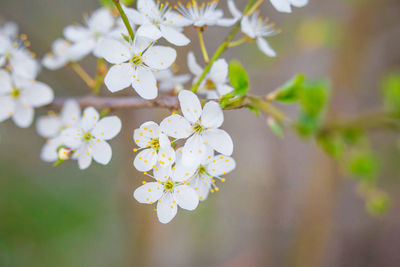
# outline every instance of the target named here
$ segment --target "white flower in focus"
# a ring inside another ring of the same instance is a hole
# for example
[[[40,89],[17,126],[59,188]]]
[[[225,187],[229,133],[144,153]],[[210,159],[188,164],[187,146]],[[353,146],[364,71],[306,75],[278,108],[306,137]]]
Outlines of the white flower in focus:
[[[110,146],[106,141],[115,137],[121,131],[121,120],[116,116],[109,116],[99,120],[99,114],[93,107],[89,107],[84,110],[80,124],[76,127],[67,129],[62,132],[62,136],[65,146],[75,150],[73,158],[78,160],[79,169],[85,169],[89,167],[93,159],[97,162],[104,165],[108,164],[110,162],[112,155],[112,150]]]
[[[174,45],[181,46],[187,45],[190,41],[185,35],[181,33],[182,27],[190,25],[191,22],[175,12],[171,11],[168,3],[156,3],[152,0],[138,0],[137,5],[138,11],[134,10],[134,9],[127,12],[127,14],[134,23],[142,26],[138,28],[137,34],[141,36],[146,37],[152,40],[157,40],[162,37]]]
[[[242,32],[252,39],[256,40],[257,45],[260,50],[266,55],[271,57],[275,57],[276,55],[275,51],[271,47],[267,41],[263,38],[276,35],[278,32],[274,28],[273,24],[269,24],[267,20],[263,20],[255,13],[250,17],[246,16],[242,18],[241,24],[241,28]]]
[[[217,9],[218,0],[213,0],[206,3],[204,2],[200,3],[196,0],[195,1],[189,2],[185,5],[178,3],[177,9],[180,13],[196,27],[212,26],[216,25],[225,27],[229,27],[238,21],[237,18],[228,19],[223,17],[223,12],[221,9]]]
[[[270,0],[270,1],[275,8],[280,12],[291,13],[291,5],[295,6],[296,7],[303,7],[308,4],[308,0]]]
[[[173,90],[177,92],[183,90],[185,84],[190,80],[191,76],[190,74],[176,75],[175,76],[171,69],[166,69],[168,70],[163,70],[155,73],[156,81],[157,79],[159,90],[165,92],[169,92]]]
[[[18,26],[16,23],[12,22],[6,22],[1,26],[0,27],[0,35],[6,36],[12,40],[16,38],[18,34]]]
[[[85,51],[88,55],[91,51],[96,57],[100,57],[97,49],[100,41],[105,37],[109,37],[109,34],[113,34],[113,29],[115,21],[111,13],[105,8],[100,8],[93,13],[90,17],[86,19],[86,26],[78,25],[73,25],[67,26],[64,30],[64,34],[65,38],[78,46],[80,50]]]
[[[208,99],[216,99],[223,95],[233,91],[233,87],[228,85],[228,64],[225,59],[220,59],[215,61],[211,68],[209,72],[199,87],[199,93],[205,93]],[[193,53],[194,52],[189,52],[187,62],[190,71],[195,77],[192,83],[195,83],[203,73],[203,70],[198,64]]]
[[[59,115],[54,113],[49,115],[38,118],[36,124],[36,128],[39,135],[47,139],[46,144],[42,147],[41,154],[41,159],[46,162],[53,162],[57,161],[60,157],[60,155],[65,158],[65,156],[71,154],[72,150],[68,148],[63,148],[63,152],[56,152],[61,146],[65,145],[62,136],[62,131],[69,128],[78,126],[80,122],[81,111],[79,104],[73,100],[69,100],[65,102],[65,103]]]
[[[54,41],[52,45],[52,52],[46,54],[42,60],[42,64],[47,68],[51,70],[55,70],[60,68],[64,66],[69,62],[75,62],[80,60],[84,57],[91,52],[91,48],[86,46],[82,45],[84,43],[79,43],[73,44],[69,41],[60,38]]]
[[[176,52],[173,48],[162,46],[155,46],[146,38],[136,36],[134,42],[120,41],[113,39],[104,39],[99,46],[99,52],[107,61],[115,65],[110,68],[105,78],[105,83],[108,89],[112,92],[116,92],[128,87],[132,86],[139,95],[145,99],[152,99],[156,98],[158,94],[157,83],[153,71],[163,70],[169,68],[176,59]]]
[[[220,191],[216,184],[216,179],[224,183],[226,179],[222,177],[230,172],[235,169],[236,165],[235,160],[230,157],[222,155],[218,155],[214,156],[213,150],[208,150],[199,165],[194,167],[188,167],[181,163],[182,148],[177,150],[176,160],[176,164],[174,168],[177,175],[182,177],[186,177],[186,184],[190,185],[196,192],[199,196],[200,200],[203,201],[207,199],[209,192],[213,193],[216,191]]]
[[[0,35],[0,67],[4,66],[10,69],[14,75],[21,77],[33,79],[36,77],[40,69],[39,65],[32,55],[22,44],[19,40],[13,41],[8,37],[4,35]]]
[[[157,215],[160,222],[165,224],[170,222],[177,214],[177,206],[183,209],[189,210],[191,211],[196,209],[199,202],[199,198],[194,189],[183,183],[184,179],[175,175],[170,168],[164,168],[163,172],[156,172],[154,177],[158,182],[153,182],[145,183],[134,191],[133,197],[140,203],[147,204],[152,204],[157,202]]]
[[[163,167],[167,167],[172,165],[175,161],[175,151],[171,146],[171,142],[165,134],[161,133],[159,127],[156,123],[152,122],[147,122],[134,131],[134,135],[133,137],[135,142],[139,147],[141,151],[136,157],[134,161],[134,165],[136,169],[143,172],[148,171],[155,168],[157,164]]]
[[[182,159],[184,164],[188,166],[192,166],[200,163],[206,153],[208,146],[220,153],[227,155],[231,155],[233,151],[233,143],[229,134],[223,130],[218,129],[222,124],[224,119],[223,112],[218,103],[211,101],[205,104],[203,109],[197,96],[190,91],[182,90],[178,96],[182,112],[184,117],[177,114],[168,117],[162,121],[160,126],[161,130],[169,136],[177,139],[188,138],[182,150]]]
[[[54,97],[53,91],[48,85],[34,80],[20,77],[13,75],[11,76],[6,70],[0,70],[0,122],[1,122],[11,117],[15,124],[21,128],[25,128],[30,126],[33,120],[35,107],[40,107],[48,104],[52,102]]]

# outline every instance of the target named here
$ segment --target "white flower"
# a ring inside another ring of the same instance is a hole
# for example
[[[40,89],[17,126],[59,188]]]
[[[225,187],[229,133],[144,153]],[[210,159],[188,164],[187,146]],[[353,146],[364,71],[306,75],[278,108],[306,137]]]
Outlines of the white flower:
[[[110,68],[105,78],[105,83],[108,89],[112,92],[116,92],[128,87],[132,86],[141,97],[145,99],[153,99],[157,97],[158,93],[157,85],[153,70],[156,71],[166,69],[172,65],[176,58],[176,52],[173,48],[161,46],[155,46],[146,38],[136,36],[134,42],[120,41],[113,39],[105,39],[100,43],[99,50],[100,54],[109,62],[115,65]]]
[[[105,8],[100,8],[93,13],[86,21],[86,27],[81,25],[73,25],[67,26],[64,30],[64,35],[66,39],[78,45],[82,51],[86,51],[88,54],[93,51],[93,53],[96,57],[100,57],[97,49],[100,41],[105,37],[107,37],[113,33],[113,28],[115,21],[111,13]]]
[[[308,0],[269,0],[278,11],[287,13],[291,13],[291,5],[295,6],[296,7],[303,7],[308,4]]]
[[[18,26],[16,23],[12,22],[5,22],[0,28],[0,35],[6,36],[7,37],[13,40],[14,39],[17,37],[18,31]]]
[[[8,68],[12,70],[13,74],[21,77],[33,79],[36,77],[40,69],[40,67],[36,60],[32,57],[31,53],[17,41],[13,41],[8,37],[4,35],[0,35],[0,67],[6,66]]]
[[[30,126],[33,120],[35,107],[40,107],[48,104],[52,102],[54,97],[52,89],[47,85],[43,83],[30,79],[19,77],[15,75],[10,75],[6,70],[0,70],[0,122],[1,122],[11,117],[15,124],[21,128],[25,128]]]
[[[145,172],[155,168],[157,164],[164,167],[171,166],[175,161],[175,151],[171,146],[171,142],[165,134],[161,133],[159,127],[156,123],[152,122],[146,122],[140,126],[140,128],[135,130],[133,136],[135,143],[139,146],[142,151],[137,155],[134,161],[134,165],[137,170]]]
[[[195,26],[197,27],[212,26],[216,25],[225,27],[229,27],[233,25],[233,24],[237,22],[237,18],[228,19],[223,17],[223,11],[220,9],[216,9],[218,2],[217,0],[213,0],[207,3],[203,2],[200,4],[197,0],[193,1],[194,2],[195,3],[188,2],[185,7],[183,4],[178,4],[177,10],[188,20]]]
[[[182,154],[182,150],[181,148],[177,150],[175,170],[176,175],[183,177],[186,177],[186,184],[190,185],[196,192],[199,196],[200,200],[203,201],[207,199],[209,192],[213,193],[216,191],[220,191],[216,184],[216,179],[222,181],[220,182],[225,182],[226,179],[222,177],[232,171],[236,166],[235,160],[230,157],[222,155],[218,155],[214,156],[213,150],[208,150],[199,165],[192,167],[185,166],[182,162],[181,156]]]
[[[199,202],[199,198],[194,189],[187,185],[183,184],[184,178],[176,176],[171,170],[170,168],[164,168],[163,171],[155,172],[155,178],[158,182],[152,182],[146,183],[135,190],[133,196],[139,203],[150,204],[157,202],[157,213],[159,221],[165,224],[170,222],[177,214],[177,206],[179,205],[180,208],[192,211],[197,208]]]
[[[184,88],[184,84],[185,84],[190,80],[191,76],[190,74],[176,75],[175,76],[171,69],[166,69],[168,70],[163,70],[155,73],[156,80],[157,80],[160,91],[167,92],[174,90],[178,92]]]
[[[225,59],[219,59],[213,64],[209,72],[199,87],[199,93],[205,92],[208,99],[216,99],[223,95],[233,91],[233,88],[227,84],[228,72],[228,64]],[[193,83],[197,81],[203,72],[203,70],[198,64],[193,53],[194,52],[189,52],[187,62],[190,71],[195,77]]]
[[[73,158],[78,160],[79,169],[85,169],[89,167],[93,159],[97,162],[104,165],[108,164],[110,162],[112,155],[112,151],[110,146],[106,141],[115,137],[121,131],[121,122],[119,118],[115,116],[106,117],[99,120],[99,114],[93,107],[89,107],[84,110],[80,124],[76,127],[67,129],[62,132],[62,137],[65,145],[69,148],[74,149],[75,152]]]
[[[84,57],[91,52],[91,48],[86,46],[85,46],[83,42],[79,42],[75,44],[73,44],[69,41],[60,38],[54,41],[52,45],[52,52],[46,54],[41,63],[47,68],[51,70],[55,70],[60,68],[64,66],[69,62],[75,62],[80,60]]]
[[[41,154],[41,159],[46,162],[53,162],[60,158],[59,156],[65,157],[65,156],[70,154],[71,150],[72,149],[66,148],[61,152],[57,153],[57,149],[61,146],[65,145],[61,134],[64,130],[68,128],[75,127],[80,124],[80,119],[81,113],[79,104],[73,100],[68,100],[64,105],[61,111],[60,115],[54,113],[49,115],[38,118],[36,124],[36,128],[39,135],[47,139],[46,144],[42,147]]]
[[[164,4],[158,2],[157,4],[152,0],[138,0],[137,5],[138,11],[132,10],[127,14],[135,24],[142,25],[137,32],[138,35],[149,38],[153,40],[157,40],[163,37],[169,42],[178,46],[182,46],[187,45],[190,41],[185,35],[181,33],[182,27],[190,25],[191,22],[175,12],[170,10],[168,3]]]
[[[224,119],[223,112],[218,103],[211,101],[205,104],[203,109],[197,96],[193,93],[184,89],[178,96],[182,112],[184,117],[177,114],[168,117],[161,122],[161,130],[169,136],[177,139],[188,138],[182,150],[183,153],[182,158],[184,164],[189,166],[200,163],[206,152],[208,146],[225,155],[231,155],[233,151],[233,143],[229,134],[223,130],[218,129],[222,124]]]
[[[241,28],[242,32],[252,39],[255,39],[259,49],[266,55],[271,57],[275,57],[276,55],[275,51],[271,47],[267,41],[263,38],[270,36],[276,35],[278,32],[274,28],[272,24],[269,24],[267,20],[263,20],[255,13],[250,17],[246,16],[242,18],[241,24]]]

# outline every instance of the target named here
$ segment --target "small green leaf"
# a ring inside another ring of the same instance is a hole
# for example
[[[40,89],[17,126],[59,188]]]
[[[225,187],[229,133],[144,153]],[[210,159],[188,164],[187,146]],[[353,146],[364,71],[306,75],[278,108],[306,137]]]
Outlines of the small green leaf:
[[[321,112],[325,109],[329,97],[330,91],[330,86],[328,81],[324,80],[318,80],[316,81],[308,81],[304,84],[304,88],[301,92],[300,97],[300,104],[304,112],[311,116],[319,116]]]
[[[383,79],[381,87],[382,87],[385,103],[385,104],[389,109],[393,109],[397,111],[400,111],[400,72],[395,72],[397,73],[392,73],[388,75]]]
[[[257,115],[260,115],[260,111],[256,108],[252,106],[247,106],[248,109],[253,113]]]
[[[229,67],[229,76],[230,82],[232,85],[234,89],[233,93],[237,96],[242,96],[246,95],[249,89],[249,79],[247,74],[245,70],[239,62],[235,60],[234,60],[230,62]]]
[[[324,135],[318,136],[318,140],[317,138],[318,143],[324,150],[327,154],[337,159],[343,156],[346,149],[346,144],[344,140],[340,135],[336,134],[334,135]]]
[[[285,137],[284,136],[284,131],[282,125],[276,121],[273,117],[269,116],[267,119],[267,123],[272,132],[277,136],[281,138]]]
[[[297,131],[301,136],[306,137],[310,136],[311,135],[317,131],[321,123],[318,117],[308,115],[307,113],[300,113],[298,120],[295,124]]]
[[[351,174],[364,181],[374,181],[376,178],[378,171],[378,161],[376,157],[370,152],[366,152],[356,152],[351,155],[350,158],[347,163],[347,167]]]
[[[273,93],[271,97],[275,100],[280,101],[278,102],[289,103],[296,102],[299,98],[305,81],[305,77],[303,74],[299,74],[286,83],[280,88],[277,91]]]

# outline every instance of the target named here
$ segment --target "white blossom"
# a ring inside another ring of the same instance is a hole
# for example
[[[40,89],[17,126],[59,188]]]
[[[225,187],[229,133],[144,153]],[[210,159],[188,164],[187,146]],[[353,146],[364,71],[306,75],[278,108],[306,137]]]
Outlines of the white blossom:
[[[60,114],[52,113],[46,116],[39,117],[36,123],[36,129],[39,135],[46,138],[46,142],[41,151],[41,159],[46,162],[53,162],[57,161],[60,157],[65,158],[71,154],[72,149],[67,147],[63,147],[62,151],[57,151],[60,147],[65,145],[62,134],[64,130],[69,128],[78,126],[80,122],[81,112],[79,104],[73,100],[69,100],[65,102]]]
[[[5,36],[13,40],[17,37],[18,33],[18,26],[16,23],[8,21],[9,22],[5,22],[1,27],[0,25],[0,35]]]
[[[216,184],[216,180],[223,182],[225,182],[226,178],[222,177],[232,171],[236,167],[236,163],[234,159],[230,157],[223,155],[214,155],[213,151],[212,149],[208,149],[205,154],[200,163],[200,164],[193,166],[187,166],[182,163],[182,147],[176,151],[176,163],[174,169],[177,176],[186,177],[185,184],[190,185],[196,192],[199,196],[199,200],[203,201],[207,199],[209,192],[214,193],[215,191],[219,191],[219,187]]]
[[[214,0],[207,2],[198,3],[200,2],[196,0],[195,1],[189,2],[185,5],[181,4],[178,4],[177,9],[183,16],[185,18],[190,21],[193,25],[197,27],[212,26],[216,25],[218,26],[229,27],[233,25],[233,24],[237,22],[237,18],[233,18],[229,19],[227,18],[223,18],[223,12],[221,9],[217,9],[218,1]]]
[[[112,92],[116,92],[128,87],[132,86],[139,95],[145,99],[152,99],[156,98],[158,94],[157,83],[153,71],[163,70],[169,68],[176,59],[176,52],[173,48],[162,46],[156,46],[146,38],[136,36],[134,42],[120,41],[113,39],[105,39],[100,43],[99,50],[100,54],[109,62],[115,65],[110,68],[105,78],[105,83],[108,89]]]
[[[116,116],[110,116],[100,119],[99,113],[92,107],[88,107],[84,111],[79,125],[67,129],[62,132],[63,143],[69,148],[74,149],[73,159],[78,159],[78,164],[80,169],[85,169],[89,167],[92,161],[92,159],[101,164],[105,165],[110,162],[112,155],[112,150],[110,145],[106,141],[114,138],[121,130],[121,120]]]
[[[182,27],[190,25],[191,22],[176,12],[171,10],[168,3],[157,3],[153,0],[137,0],[137,7],[138,11],[134,10],[130,10],[127,14],[135,24],[142,25],[138,29],[137,34],[141,36],[146,37],[152,40],[157,40],[162,37],[174,45],[181,46],[187,45],[190,41],[185,35],[181,33]]]
[[[173,90],[176,92],[183,90],[185,84],[190,80],[191,76],[190,74],[174,75],[173,71],[171,69],[167,69],[155,73],[155,76],[158,83],[159,90],[165,92],[171,92],[169,91]]]
[[[80,47],[80,50],[85,51],[88,55],[91,51],[96,57],[100,57],[98,50],[98,46],[100,41],[105,37],[109,37],[116,33],[112,31],[115,24],[115,20],[111,13],[105,8],[100,8],[93,13],[90,17],[86,19],[86,25],[73,25],[67,26],[64,30],[64,34],[65,38]]]
[[[144,184],[135,190],[133,196],[139,203],[148,204],[152,204],[157,202],[157,215],[160,222],[165,224],[170,222],[177,214],[177,207],[191,211],[196,209],[199,202],[199,198],[194,189],[183,183],[185,179],[176,175],[170,168],[164,168],[154,174],[157,181],[148,183],[144,182]]]
[[[234,90],[228,83],[228,64],[225,59],[219,59],[215,61],[206,77],[202,82],[199,87],[199,93],[205,93],[208,99],[216,99],[223,95],[224,95]],[[194,76],[193,83],[195,83],[203,73],[203,68],[199,66],[194,56],[193,52],[189,52],[187,62],[190,71]]]
[[[209,146],[218,152],[228,156],[232,154],[233,150],[233,143],[229,134],[223,130],[218,129],[222,124],[224,119],[223,112],[218,103],[211,101],[205,104],[203,109],[197,96],[193,93],[184,89],[178,96],[183,116],[176,114],[168,117],[162,121],[160,125],[162,132],[166,133],[167,135],[177,139],[188,138],[182,150],[183,153],[182,158],[184,164],[189,166],[200,163],[206,152]]]
[[[156,123],[152,122],[146,122],[140,126],[140,128],[135,130],[133,138],[135,142],[139,147],[141,151],[136,157],[134,161],[134,165],[137,170],[142,171],[148,171],[155,168],[157,164],[163,167],[171,166],[175,161],[175,150],[171,147],[171,143],[167,136],[160,131],[159,127]]]
[[[303,7],[308,4],[308,0],[270,0],[270,1],[272,4],[278,11],[287,13],[291,13],[291,5],[295,6],[296,7]]]
[[[54,97],[52,89],[48,85],[34,80],[9,74],[6,70],[0,70],[0,122],[1,122],[11,117],[15,124],[21,128],[25,128],[30,126],[33,120],[34,114],[34,108],[46,105],[52,102]]]

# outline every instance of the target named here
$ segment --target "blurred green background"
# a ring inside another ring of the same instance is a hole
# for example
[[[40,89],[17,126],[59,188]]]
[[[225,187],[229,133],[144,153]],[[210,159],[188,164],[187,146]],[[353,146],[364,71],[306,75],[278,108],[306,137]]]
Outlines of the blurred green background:
[[[68,162],[56,168],[39,160],[39,153],[44,141],[36,134],[33,126],[26,130],[20,129],[9,122],[0,124],[0,266],[305,266],[364,266],[400,266],[400,226],[400,177],[399,152],[394,131],[376,131],[371,134],[373,148],[378,152],[381,173],[377,184],[391,195],[391,209],[380,217],[372,217],[367,212],[355,180],[351,179],[336,162],[329,158],[312,142],[303,142],[295,135],[290,133],[283,139],[276,138],[269,130],[264,118],[243,110],[226,112],[224,128],[232,135],[235,145],[234,155],[238,165],[217,194],[212,194],[194,213],[180,210],[176,218],[168,225],[160,225],[151,207],[138,204],[131,195],[145,177],[132,167],[134,143],[131,134],[144,121],[153,120],[159,122],[168,112],[159,110],[135,110],[130,112],[116,112],[123,120],[123,131],[112,143],[114,155],[111,164],[105,167],[94,164],[86,171],[79,171],[75,162]],[[224,53],[226,59],[239,59],[249,72],[252,92],[259,95],[269,93],[299,72],[304,72],[309,78],[326,77],[332,80],[332,102],[328,116],[351,116],[378,108],[382,105],[380,85],[383,76],[400,68],[400,2],[396,0],[311,0],[309,5],[288,15],[276,12],[268,1],[261,6],[263,16],[267,15],[283,30],[281,34],[269,39],[279,56],[273,60],[262,55],[253,43]],[[82,22],[82,14],[91,12],[100,6],[96,0],[85,1],[75,0],[0,0],[0,18],[17,22],[22,32],[27,34],[32,44],[32,50],[41,56],[50,49],[51,42],[61,36],[63,27],[74,22]],[[53,87],[58,95],[69,96],[87,94],[84,83],[68,68],[54,73],[44,69],[38,78]],[[178,62],[182,72],[186,72],[186,53],[193,49],[201,59],[194,29],[187,29],[186,33],[193,41],[191,47],[178,48]],[[210,28],[205,34],[208,49],[213,52],[229,31],[223,28]],[[95,60],[87,59],[82,63],[92,74],[95,70]],[[284,107],[295,118],[296,109]],[[237,6],[244,7],[245,0],[237,0]],[[134,91],[126,90],[122,94],[131,95]],[[225,1],[221,1],[220,6],[226,8]]]

